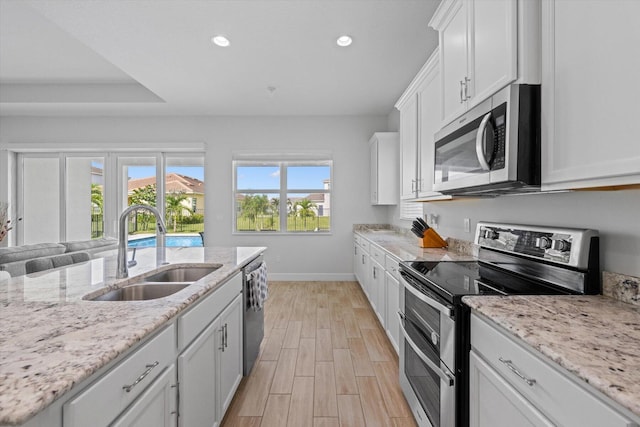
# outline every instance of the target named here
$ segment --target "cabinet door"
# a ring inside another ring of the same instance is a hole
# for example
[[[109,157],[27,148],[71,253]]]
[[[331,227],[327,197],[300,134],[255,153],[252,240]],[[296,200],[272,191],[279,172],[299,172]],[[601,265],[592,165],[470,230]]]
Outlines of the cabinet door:
[[[469,98],[468,108],[470,108],[486,99],[502,88],[517,79],[517,2],[512,0],[472,0],[468,3],[470,20],[469,41],[469,86],[466,91]]]
[[[640,44],[640,28],[637,24],[637,18],[640,14],[640,1],[618,1],[614,3],[604,0],[581,2],[555,1],[543,2],[542,21],[542,179],[543,189],[562,189],[634,184],[640,183],[640,145],[637,140],[640,130],[640,121],[637,117],[637,105],[640,93],[637,77],[640,73],[640,57],[635,50]]]
[[[176,372],[175,365],[172,364],[138,398],[112,425],[114,427],[175,427],[177,418],[176,405]]]
[[[360,260],[361,256],[360,256],[362,251],[355,241],[354,240],[353,263],[354,275],[355,275],[357,282],[361,282],[360,264],[361,262]]]
[[[360,283],[364,293],[369,299],[370,290],[369,292],[371,278],[369,265],[370,263],[370,257],[363,251],[361,251],[360,260],[360,266],[362,279]]]
[[[371,277],[369,298],[372,306],[381,324],[384,326],[385,322],[384,316],[385,312],[385,294],[384,290],[385,280],[385,271],[383,267],[372,259],[370,262],[371,270]]]
[[[398,343],[400,333],[398,316],[397,314],[400,309],[399,301],[400,297],[400,289],[399,281],[390,274],[386,272],[385,279],[385,302],[386,304],[385,309],[386,313],[385,317],[387,334],[393,347],[398,354],[399,351]]]
[[[243,316],[242,295],[238,295],[234,301],[226,308],[219,318],[219,327],[222,331],[223,340],[220,342],[218,358],[219,362],[218,369],[219,388],[218,411],[220,422],[227,409],[242,378],[243,366],[242,341],[242,322]]]
[[[370,144],[369,148],[370,160],[370,202],[374,205],[378,203],[378,143],[379,142],[375,141]]]
[[[517,391],[508,384],[503,378],[471,350],[469,361],[470,389],[469,393],[470,405],[470,427],[507,427],[546,426],[550,427],[554,425]]]
[[[417,160],[418,128],[418,105],[417,96],[415,95],[405,103],[400,111],[400,132],[401,166],[401,199],[412,199],[416,197]]]
[[[442,91],[442,112],[445,125],[463,113],[466,108],[466,103],[463,99],[463,86],[468,75],[467,66],[467,5],[460,0],[454,6],[448,21],[440,31],[440,51]]]
[[[218,418],[216,401],[217,397],[216,376],[216,359],[221,341],[220,336],[221,332],[219,321],[217,320],[210,324],[178,358],[179,400],[180,411],[179,422],[180,427],[209,427],[216,426]]]
[[[434,134],[439,130],[440,122],[440,104],[441,96],[438,64],[436,63],[420,88],[418,92],[419,107],[419,130],[420,128],[419,163],[420,171],[418,181],[419,197],[427,197],[439,194],[433,191],[434,171],[434,157],[435,153],[434,140]]]

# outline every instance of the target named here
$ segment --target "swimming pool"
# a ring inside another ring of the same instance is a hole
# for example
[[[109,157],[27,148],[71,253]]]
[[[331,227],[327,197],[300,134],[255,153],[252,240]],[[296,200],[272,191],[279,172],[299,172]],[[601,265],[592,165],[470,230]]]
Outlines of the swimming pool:
[[[166,247],[202,247],[202,240],[200,236],[166,236]],[[129,247],[156,247],[156,238],[154,235],[153,237],[142,238],[142,239],[131,240],[127,243]]]

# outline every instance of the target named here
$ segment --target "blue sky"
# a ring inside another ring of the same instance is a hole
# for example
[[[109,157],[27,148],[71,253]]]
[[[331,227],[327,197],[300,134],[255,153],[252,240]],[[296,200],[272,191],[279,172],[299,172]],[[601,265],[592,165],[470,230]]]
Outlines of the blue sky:
[[[239,166],[237,170],[238,189],[263,189],[267,190],[271,189],[276,190],[280,188],[280,181],[279,168],[276,166]],[[288,169],[288,189],[322,189],[324,180],[330,178],[330,168],[327,166],[290,166]]]
[[[204,182],[204,168],[200,165],[195,167],[167,167],[167,173],[176,173],[198,179]],[[130,179],[134,179],[155,176],[156,170],[155,166],[128,166],[128,175]]]

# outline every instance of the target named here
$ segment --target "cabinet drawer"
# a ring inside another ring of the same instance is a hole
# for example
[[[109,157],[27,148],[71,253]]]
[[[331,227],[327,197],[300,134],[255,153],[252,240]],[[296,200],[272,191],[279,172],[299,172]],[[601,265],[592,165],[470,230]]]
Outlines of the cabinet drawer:
[[[215,290],[192,308],[178,318],[178,347],[181,351],[215,319],[222,311],[238,294],[242,292],[242,273],[238,273],[219,288]]]
[[[471,319],[471,347],[480,354],[484,360],[498,372],[529,401],[557,424],[568,427],[600,426],[617,427],[627,427],[635,425],[597,397],[597,391],[589,392],[577,384],[578,378],[574,380],[542,359],[543,355],[536,355],[474,314]]]
[[[69,427],[79,427],[105,425],[109,424],[143,392],[165,368],[171,364],[175,358],[175,329],[172,323],[156,336],[117,365],[92,385],[69,402],[64,405],[63,410],[64,426]],[[123,388],[130,385],[129,393]]]
[[[372,258],[382,266],[386,265],[385,264],[385,252],[379,247],[377,245],[371,244],[369,249],[370,255]]]
[[[364,252],[368,254],[369,254],[370,250],[370,242],[367,240],[363,238],[361,238],[360,241],[360,245]]]
[[[390,274],[397,280],[399,281],[400,279],[399,266],[399,262],[396,258],[389,255],[386,255],[385,264],[385,270]]]
[[[361,236],[357,235],[359,234],[354,234],[354,241],[357,245],[361,245],[361,240],[362,240]]]

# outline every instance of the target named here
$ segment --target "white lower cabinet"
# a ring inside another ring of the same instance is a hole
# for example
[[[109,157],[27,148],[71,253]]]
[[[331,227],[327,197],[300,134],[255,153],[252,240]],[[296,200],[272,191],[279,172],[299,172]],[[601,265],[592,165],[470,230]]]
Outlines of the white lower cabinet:
[[[91,385],[63,405],[63,426],[68,427],[100,426],[110,424],[116,419],[129,407],[138,406],[139,410],[152,412],[160,408],[166,410],[164,414],[153,414],[163,419],[168,419],[176,416],[169,413],[173,411],[169,405],[165,405],[161,408],[156,405],[148,406],[149,399],[155,400],[155,397],[145,397],[144,391],[150,387],[165,387],[164,381],[172,381],[175,386],[175,375],[163,376],[163,384],[158,385],[156,381],[167,367],[172,367],[175,360],[175,327],[171,324],[106,373]],[[119,425],[130,425],[123,422]]]
[[[384,292],[385,280],[385,272],[384,267],[371,258],[370,265],[370,275],[369,297],[371,305],[381,324],[385,326],[384,312],[385,304],[384,298],[385,294]]]
[[[400,293],[399,282],[399,261],[389,255],[379,246],[356,234],[354,238],[354,267],[355,275],[379,321],[397,353],[399,350],[398,346],[400,329],[397,314],[399,310]]]
[[[191,426],[217,426],[219,417],[217,413],[216,372],[215,366],[219,343],[221,343],[219,322],[213,322],[205,330],[178,358],[179,396],[179,406],[180,410],[179,425],[184,427]]]
[[[179,316],[120,361],[107,368],[84,388],[63,402],[56,402],[40,414],[27,422],[24,426],[71,427],[102,426],[135,427],[211,427],[219,425],[241,381],[243,360],[242,337],[243,308],[242,303],[242,274],[238,273]]]
[[[142,394],[112,425],[112,427],[175,427],[177,423],[176,395],[177,390],[175,365],[172,364],[149,388],[145,390]]]
[[[470,402],[470,427],[481,427],[546,426],[550,427],[554,425],[539,412],[536,408],[511,386],[494,370],[490,366],[477,356],[475,352],[471,351],[469,360],[470,394],[473,397]]]
[[[242,377],[242,296],[238,292],[233,300],[178,357],[179,409],[179,427],[211,427],[219,425],[230,403]]]
[[[220,316],[219,321],[220,327],[223,331],[224,335],[224,343],[223,347],[218,354],[219,358],[218,370],[219,376],[219,386],[218,411],[221,419],[228,408],[233,398],[239,384],[242,379],[243,365],[242,332],[243,328],[242,323],[243,316],[242,295],[238,295],[235,300],[230,304]]]
[[[399,342],[400,328],[398,314],[400,307],[400,285],[399,278],[398,261],[387,255],[385,278],[385,304],[386,302],[385,328],[389,339],[396,352],[399,352]]]
[[[469,369],[470,375],[470,427],[531,426],[597,427],[630,427],[638,424],[630,419],[634,416],[623,415],[624,410],[616,407],[597,390],[590,388],[588,384],[566,371],[537,352],[530,349],[489,322],[472,313],[471,320],[471,348]]]

